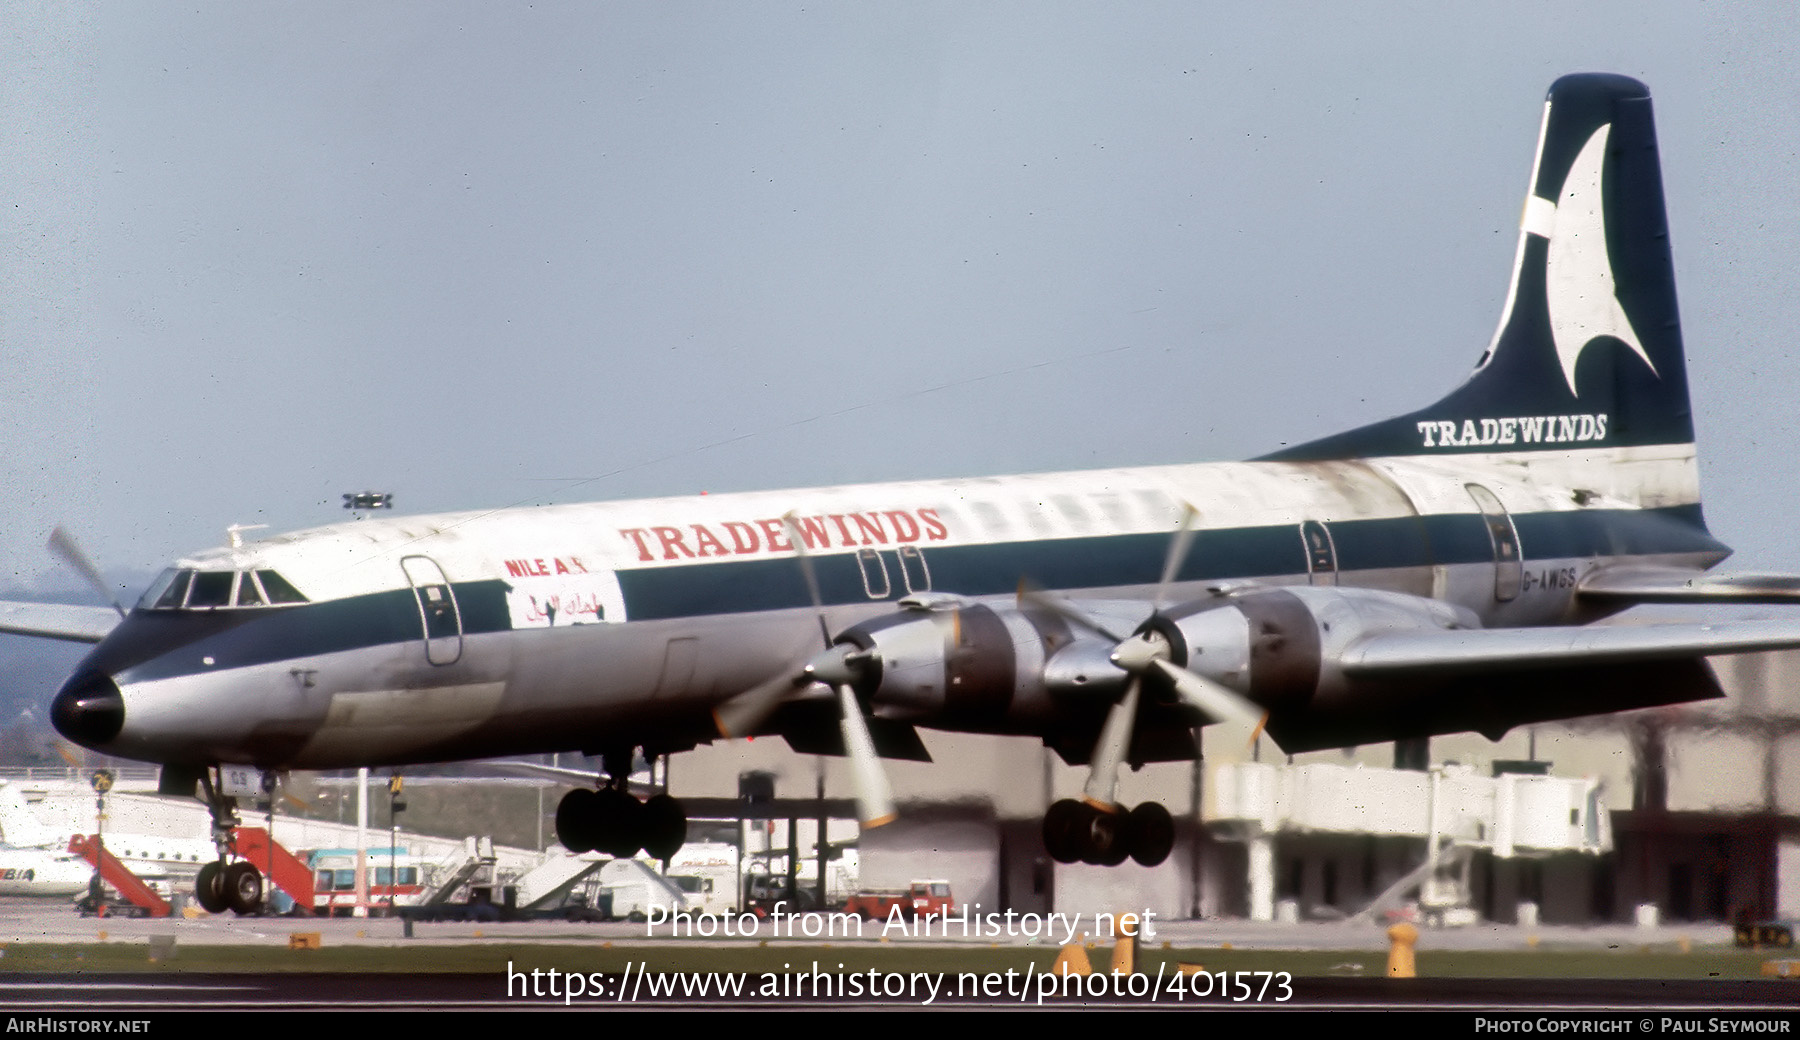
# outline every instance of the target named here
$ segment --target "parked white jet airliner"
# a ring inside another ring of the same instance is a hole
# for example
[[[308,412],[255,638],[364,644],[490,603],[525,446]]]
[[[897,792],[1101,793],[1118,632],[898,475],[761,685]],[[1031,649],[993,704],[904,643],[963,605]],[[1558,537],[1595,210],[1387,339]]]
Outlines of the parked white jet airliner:
[[[67,896],[87,892],[95,870],[84,858],[69,851],[72,832],[54,830],[37,819],[16,781],[0,780],[0,896]],[[209,841],[115,832],[105,834],[105,847],[139,878],[147,881],[167,879],[173,869],[190,875],[214,854]]]
[[[1085,799],[1051,806],[1043,838],[1056,859],[1157,864],[1171,849],[1170,814],[1152,802],[1127,812],[1113,800],[1121,764],[1193,757],[1198,726],[1231,718],[1259,724],[1289,752],[1476,729],[1495,738],[1517,724],[1719,696],[1705,655],[1800,645],[1800,620],[1590,628],[1594,619],[1643,601],[1794,601],[1795,580],[1704,577],[1730,551],[1708,533],[1701,513],[1687,384],[1650,101],[1643,85],[1615,75],[1574,75],[1551,87],[1501,324],[1468,381],[1431,407],[1252,461],[577,505],[352,522],[198,553],[175,562],[123,620],[4,607],[7,629],[99,642],[53,702],[54,724],[67,737],[97,751],[162,763],[167,791],[202,790],[222,827],[233,815],[222,764],[273,770],[381,766],[568,750],[600,755],[613,780],[565,798],[557,829],[571,849],[668,855],[683,842],[686,815],[666,794],[641,802],[624,788],[633,755],[680,752],[723,735],[783,734],[797,750],[851,755],[865,824],[893,813],[879,758],[926,756],[915,727],[1038,736],[1070,762],[1091,764]],[[262,880],[220,834],[220,859],[199,880],[203,904],[254,909]]]

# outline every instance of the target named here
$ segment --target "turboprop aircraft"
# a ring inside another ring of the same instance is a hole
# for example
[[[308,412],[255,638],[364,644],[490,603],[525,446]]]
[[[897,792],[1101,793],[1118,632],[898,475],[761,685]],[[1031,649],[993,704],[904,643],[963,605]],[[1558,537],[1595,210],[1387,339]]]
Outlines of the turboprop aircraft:
[[[780,733],[800,752],[848,754],[865,826],[894,814],[881,757],[927,758],[917,728],[1035,736],[1090,774],[1083,797],[1049,807],[1045,845],[1061,861],[1160,863],[1174,840],[1169,812],[1153,802],[1128,810],[1114,799],[1121,765],[1194,757],[1197,727],[1218,721],[1261,727],[1288,752],[1473,730],[1495,737],[1520,724],[1720,696],[1705,656],[1800,645],[1800,619],[1608,627],[1590,623],[1639,602],[1794,602],[1795,579],[1706,576],[1729,553],[1704,524],[1656,141],[1647,89],[1623,76],[1576,75],[1550,88],[1501,323],[1466,382],[1427,408],[1250,461],[781,491],[374,519],[240,542],[177,559],[122,620],[101,611],[36,617],[26,604],[0,611],[9,630],[99,641],[53,701],[56,728],[93,750],[162,764],[165,789],[192,795],[198,783],[220,829],[219,858],[199,880],[202,904],[254,909],[262,879],[227,846],[234,773],[392,765],[571,750],[597,755],[610,779],[565,796],[556,828],[570,849],[667,855],[683,843],[686,813],[665,793],[640,802],[625,786],[637,750],[653,759],[723,737]]]

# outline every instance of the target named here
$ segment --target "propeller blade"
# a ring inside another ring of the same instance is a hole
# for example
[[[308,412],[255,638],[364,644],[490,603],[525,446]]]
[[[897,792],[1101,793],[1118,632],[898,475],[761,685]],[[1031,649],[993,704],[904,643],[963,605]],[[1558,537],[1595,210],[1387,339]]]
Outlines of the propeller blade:
[[[78,571],[104,600],[112,605],[122,618],[126,616],[126,612],[92,561],[68,532],[59,524],[53,530],[47,543],[48,550]]]
[[[778,675],[720,704],[713,712],[715,723],[723,737],[738,737],[753,734],[781,704],[792,698],[796,692],[819,682],[834,687],[854,683],[861,675],[861,666],[871,659],[870,654],[846,643],[829,647],[792,672]]]
[[[1253,729],[1251,740],[1260,732],[1269,714],[1262,708],[1223,684],[1162,659],[1152,662],[1171,682],[1182,701],[1206,714],[1218,722],[1244,726]]]
[[[1067,601],[1021,581],[1016,592],[1017,602],[1022,606],[1031,606],[1050,612],[1075,625],[1100,635],[1114,643],[1122,643],[1126,638],[1111,631]]]
[[[1159,613],[1166,602],[1166,596],[1189,552],[1195,533],[1195,524],[1200,512],[1190,503],[1184,503],[1183,515],[1169,548],[1164,567],[1153,601],[1153,611]]]
[[[892,799],[891,788],[882,767],[860,705],[851,687],[846,684],[835,687],[839,701],[841,728],[846,755],[850,762],[860,821],[864,828],[874,828],[893,821],[897,816]]]
[[[754,734],[776,709],[797,689],[811,681],[803,672],[780,674],[719,704],[713,711],[714,721],[722,737],[732,738]]]
[[[832,637],[825,613],[822,596],[815,569],[795,512],[790,511],[781,518],[787,528],[815,611],[824,646],[828,649],[832,646]]]
[[[1090,776],[1084,788],[1084,799],[1092,806],[1110,811],[1116,807],[1116,785],[1118,770],[1128,752],[1130,739],[1134,729],[1142,679],[1134,673],[1122,697],[1110,708],[1090,761]]]

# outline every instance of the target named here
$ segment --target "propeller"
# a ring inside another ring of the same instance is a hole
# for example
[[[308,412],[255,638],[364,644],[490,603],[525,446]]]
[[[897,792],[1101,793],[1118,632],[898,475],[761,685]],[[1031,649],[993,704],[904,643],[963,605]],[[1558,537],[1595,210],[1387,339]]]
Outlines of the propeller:
[[[102,599],[111,604],[123,619],[126,612],[96,566],[71,535],[59,524],[53,529],[46,546],[52,553],[79,572]]]
[[[82,768],[85,764],[85,752],[78,753],[74,752],[61,740],[54,740],[52,745],[57,753],[65,762],[69,766],[75,768]]]
[[[779,674],[724,702],[714,709],[713,717],[721,735],[729,738],[753,735],[779,707],[810,686],[821,684],[834,687],[849,685],[861,676],[863,666],[873,659],[871,655],[852,646],[840,644],[832,646],[810,658],[795,671]]]
[[[1170,643],[1154,623],[1161,615],[1169,592],[1192,545],[1198,512],[1191,504],[1184,504],[1183,514],[1169,548],[1153,599],[1151,617],[1130,637],[1118,635],[1067,600],[1020,584],[1019,601],[1053,613],[1069,622],[1099,635],[1115,644],[1110,660],[1131,677],[1120,697],[1110,707],[1090,759],[1090,775],[1083,794],[1089,804],[1110,812],[1117,808],[1115,797],[1118,769],[1127,754],[1141,696],[1142,678],[1153,671],[1167,679],[1181,701],[1216,722],[1251,728],[1251,742],[1267,721],[1267,712],[1228,686],[1172,662]]]
[[[779,674],[720,704],[712,714],[722,736],[731,737],[753,734],[782,705],[809,688],[820,685],[831,688],[838,702],[842,740],[851,766],[860,822],[868,829],[896,819],[891,790],[853,686],[873,659],[873,654],[851,645],[833,643],[814,566],[794,512],[783,516],[814,608],[824,648],[794,671]]]

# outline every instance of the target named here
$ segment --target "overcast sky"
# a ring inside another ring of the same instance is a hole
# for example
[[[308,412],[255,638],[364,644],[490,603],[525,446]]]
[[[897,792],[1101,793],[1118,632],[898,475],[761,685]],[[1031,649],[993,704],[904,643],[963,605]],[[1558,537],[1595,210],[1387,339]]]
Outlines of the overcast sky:
[[[1785,5],[1661,4],[946,4],[414,3],[63,4],[0,3],[1,226],[0,387],[8,434],[0,459],[0,574],[17,585],[68,584],[42,546],[53,523],[69,523],[109,570],[151,571],[176,554],[222,543],[229,523],[295,528],[341,520],[340,492],[375,487],[408,511],[1244,457],[1426,404],[1460,381],[1487,343],[1502,302],[1545,89],[1567,71],[1613,71],[1644,79],[1655,96],[1710,523],[1745,569],[1800,569],[1800,543],[1787,529],[1799,460],[1800,172],[1800,22]]]

